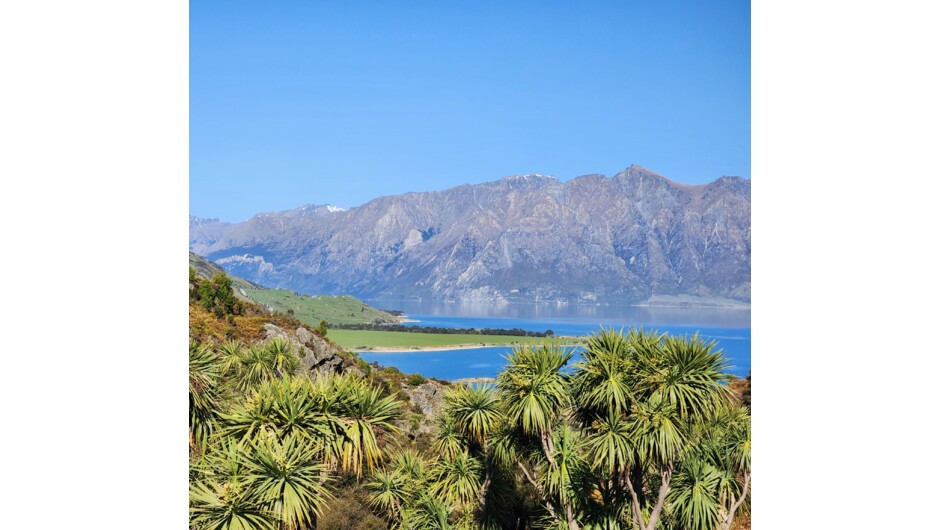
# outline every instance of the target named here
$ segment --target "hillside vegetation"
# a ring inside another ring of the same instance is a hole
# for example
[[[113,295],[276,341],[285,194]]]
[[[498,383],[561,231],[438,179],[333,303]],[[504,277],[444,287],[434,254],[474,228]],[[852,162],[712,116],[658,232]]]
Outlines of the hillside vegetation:
[[[324,339],[288,315],[269,315],[259,305],[235,299],[230,280],[223,273],[206,280],[190,274],[191,341],[189,352],[190,529],[194,530],[355,529],[503,529],[562,528],[572,530],[633,528],[711,530],[749,527],[750,441],[749,380],[730,388],[725,359],[710,342],[641,332],[601,331],[588,339],[582,361],[570,366],[571,352],[556,344],[516,346],[494,385],[446,385],[361,362],[355,354],[346,354],[343,362],[309,370],[311,353],[287,336],[253,340],[262,331],[298,328],[294,336],[321,343]]]
[[[247,296],[254,301],[280,312],[290,313],[299,320],[311,326],[316,326],[321,320],[325,320],[329,325],[339,324],[382,323],[397,323],[399,319],[389,313],[372,307],[349,295],[340,295],[336,296],[326,295],[308,295],[298,294],[285,289],[252,289],[247,291]]]
[[[633,330],[626,333],[602,330],[587,339],[581,361],[571,365],[572,351],[553,343],[516,345],[494,384],[452,385],[365,363],[354,353],[340,351],[322,333],[285,314],[274,314],[253,302],[236,299],[232,280],[222,272],[206,280],[190,270],[189,422],[190,530],[387,529],[560,529],[725,530],[750,528],[750,378],[736,381],[724,372],[728,363],[712,342]],[[308,346],[327,346],[327,362]]]
[[[194,269],[196,276],[205,279],[211,279],[218,273],[224,274],[230,278],[235,296],[242,300],[248,300],[260,304],[273,311],[287,314],[310,326],[317,326],[322,320],[330,324],[367,324],[396,323],[400,320],[394,315],[370,306],[352,296],[344,295],[339,296],[321,295],[312,296],[299,294],[285,289],[269,289],[228,273],[221,267],[190,251],[189,256],[190,267]]]

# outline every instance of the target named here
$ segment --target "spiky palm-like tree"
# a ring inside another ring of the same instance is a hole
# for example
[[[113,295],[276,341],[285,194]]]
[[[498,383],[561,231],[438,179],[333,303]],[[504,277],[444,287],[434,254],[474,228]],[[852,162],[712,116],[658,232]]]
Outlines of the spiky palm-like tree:
[[[427,480],[428,474],[428,461],[426,456],[421,452],[415,449],[407,448],[402,448],[389,456],[389,464],[392,469],[396,471],[412,483],[421,483]]]
[[[446,499],[448,503],[460,509],[464,509],[478,500],[483,472],[483,466],[477,459],[471,456],[465,451],[451,458],[444,458],[437,461],[432,474],[431,492],[439,498]]]
[[[606,417],[611,413],[618,415],[629,412],[629,406],[633,399],[635,352],[630,343],[622,332],[602,328],[599,332],[590,336],[587,341],[587,346],[582,354],[582,360],[575,365],[576,370],[572,380],[572,388],[577,404],[577,412],[582,422],[588,423],[594,419]]]
[[[327,485],[329,478],[326,466],[320,462],[318,448],[309,440],[296,433],[292,433],[279,440],[273,436],[262,436],[251,444],[251,454],[246,463],[248,483],[261,502],[277,516],[281,528],[292,530],[314,526],[316,519],[321,513],[326,501],[331,497]]]
[[[564,425],[554,433],[554,446],[555,450],[552,462],[547,466],[543,466],[542,473],[547,492],[553,497],[559,499],[565,521],[571,526],[572,522],[576,520],[575,513],[578,507],[578,494],[575,490],[575,478],[582,473],[586,463],[582,460],[583,446],[579,433],[568,425]]]
[[[255,390],[234,407],[230,413],[223,415],[224,425],[223,434],[248,442],[262,434],[271,434],[278,438],[285,438],[293,434],[309,440],[317,440],[320,446],[325,448],[332,442],[333,428],[328,417],[322,414],[319,403],[309,380],[301,378],[292,378],[283,380],[272,380],[259,383]]]
[[[370,480],[365,484],[371,492],[370,505],[381,510],[389,521],[401,520],[404,505],[407,501],[409,493],[405,476],[396,471],[380,470],[373,473]]]
[[[432,446],[434,451],[443,458],[451,458],[464,451],[467,446],[467,442],[463,431],[458,427],[456,418],[444,411],[442,411],[437,417],[436,421],[437,425],[437,436]]]
[[[585,430],[589,452],[595,459],[596,469],[603,470],[607,477],[607,485],[599,485],[614,502],[629,502],[631,522],[643,530],[652,530],[659,523],[682,455],[692,444],[691,427],[710,418],[727,398],[724,358],[713,343],[707,343],[696,337],[675,337],[633,329],[627,334],[610,330],[603,330],[589,339],[583,362],[579,363],[572,384],[578,408],[576,415]],[[621,497],[621,487],[627,490]]]
[[[190,488],[190,527],[195,530],[275,530],[275,513],[262,507],[251,490],[235,488],[232,484],[213,482],[193,482]]]
[[[228,340],[219,345],[218,350],[220,358],[220,368],[223,375],[227,377],[238,379],[241,373],[243,366],[243,357],[245,353],[245,345],[238,341],[234,340]]]
[[[708,417],[731,396],[726,384],[731,380],[726,373],[727,363],[714,341],[705,342],[697,334],[690,337],[678,336],[664,336],[658,347],[648,346],[646,342],[637,340],[637,374],[640,379],[637,383],[637,399],[663,402],[675,407],[680,417],[688,420],[701,421]]]
[[[681,470],[677,473],[669,495],[669,508],[670,514],[679,524],[681,528],[691,530],[713,530],[718,527],[720,523],[719,504],[717,496],[722,477],[720,471],[705,460],[689,454],[682,462]]]
[[[300,361],[291,344],[286,340],[279,337],[274,337],[264,347],[271,360],[271,364],[279,377],[282,378],[294,374],[300,366]]]
[[[695,448],[688,457],[711,467],[720,477],[713,493],[713,497],[722,530],[730,528],[737,514],[747,509],[751,474],[750,453],[751,444],[750,423],[750,416],[745,406],[728,402],[721,407],[711,419],[698,425],[695,434],[697,438]],[[681,502],[675,504],[681,509]]]
[[[222,440],[217,445],[215,451],[209,453],[196,465],[191,467],[190,498],[190,527],[194,530],[275,530],[277,522],[277,514],[268,508],[260,499],[256,491],[248,485],[245,448],[230,440]]]
[[[377,435],[383,431],[393,433],[398,432],[398,428],[394,425],[394,421],[400,414],[402,404],[393,396],[381,397],[381,391],[360,379],[348,377],[338,386],[343,397],[338,401],[338,414],[343,420],[343,437],[341,443],[341,463],[344,470],[351,471],[360,479],[364,469],[372,470],[382,457],[383,452],[377,441]]]
[[[446,502],[428,493],[423,493],[419,497],[414,508],[407,511],[402,522],[402,528],[406,528],[416,530],[449,530],[454,527],[450,524],[449,520],[454,508]]]
[[[279,373],[275,364],[275,360],[268,349],[262,346],[253,345],[246,348],[242,358],[242,365],[238,381],[238,388],[243,392],[247,392],[264,382],[272,381],[279,378]]]
[[[729,427],[722,440],[725,452],[730,458],[718,460],[718,466],[723,475],[722,489],[720,494],[722,519],[722,530],[729,530],[736,515],[740,510],[749,508],[747,502],[751,477],[751,431],[750,414],[742,405],[730,416]]]
[[[445,395],[447,414],[453,417],[455,427],[462,433],[463,437],[471,443],[482,459],[485,471],[484,478],[479,491],[479,501],[481,509],[485,509],[486,499],[494,475],[494,464],[489,447],[489,440],[494,431],[498,428],[503,418],[496,388],[490,385],[482,385],[477,387],[471,386],[458,386]]]
[[[454,417],[457,426],[467,438],[482,447],[486,445],[487,436],[495,430],[502,417],[495,388],[491,385],[482,385],[477,387],[460,385],[454,388],[445,395],[445,402],[449,412]]]
[[[189,411],[190,449],[198,449],[205,446],[210,435],[214,431],[218,419],[221,397],[221,375],[217,355],[210,346],[190,340],[189,351]]]
[[[548,443],[554,421],[566,410],[570,403],[570,397],[567,387],[567,376],[561,371],[571,358],[573,354],[556,345],[545,345],[538,348],[526,345],[515,347],[507,357],[508,364],[498,377],[498,386],[506,401],[506,415],[511,423],[520,427],[525,434],[538,436],[544,443]]]
[[[568,375],[561,370],[573,356],[571,352],[553,344],[535,348],[527,345],[514,348],[507,358],[508,363],[497,379],[499,390],[504,400],[506,417],[509,424],[518,429],[525,435],[537,438],[542,451],[542,456],[553,473],[558,472],[554,446],[553,425],[570,410],[571,396],[568,386]],[[579,530],[570,497],[559,498],[570,529]],[[519,463],[528,480],[536,485],[538,491],[544,495],[544,488],[534,483],[531,472]],[[542,497],[550,511],[549,500]]]

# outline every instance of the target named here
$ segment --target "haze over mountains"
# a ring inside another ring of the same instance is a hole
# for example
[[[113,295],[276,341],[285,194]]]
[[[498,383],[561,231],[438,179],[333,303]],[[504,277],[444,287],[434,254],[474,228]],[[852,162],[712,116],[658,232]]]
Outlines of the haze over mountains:
[[[350,294],[364,299],[411,299],[492,302],[631,303],[679,301],[696,305],[750,301],[750,180],[726,176],[704,185],[682,185],[635,164],[614,176],[586,175],[565,182],[543,175],[514,176],[482,184],[460,186],[446,190],[381,197],[353,209],[309,205],[285,212],[260,214],[240,224],[190,217],[190,250],[220,264],[230,272],[269,287],[282,287],[305,293]]]

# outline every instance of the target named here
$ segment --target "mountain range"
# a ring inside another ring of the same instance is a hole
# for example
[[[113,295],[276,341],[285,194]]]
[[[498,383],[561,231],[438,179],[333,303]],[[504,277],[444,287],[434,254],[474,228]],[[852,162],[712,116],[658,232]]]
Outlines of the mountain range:
[[[307,293],[348,294],[367,299],[456,300],[478,302],[631,303],[679,302],[691,305],[748,303],[750,299],[750,180],[725,176],[705,185],[683,185],[635,164],[612,177],[592,173],[563,182],[540,174],[513,176],[477,185],[464,185],[444,190],[381,197],[347,210],[327,205],[308,205],[289,211],[260,214],[244,222],[236,223],[190,217],[190,250],[255,283]]]

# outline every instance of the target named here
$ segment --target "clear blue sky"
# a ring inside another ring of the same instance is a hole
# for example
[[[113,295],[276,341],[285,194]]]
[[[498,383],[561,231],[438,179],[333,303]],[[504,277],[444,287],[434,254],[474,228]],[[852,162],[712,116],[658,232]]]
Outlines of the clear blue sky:
[[[588,173],[613,174],[635,163],[685,183],[705,183],[727,174],[750,178],[750,4],[746,1],[623,1],[577,5],[572,2],[349,2],[190,1],[190,214],[238,222],[260,212],[290,209],[309,203],[354,207],[378,196],[440,189],[525,173],[551,174],[564,181]]]

